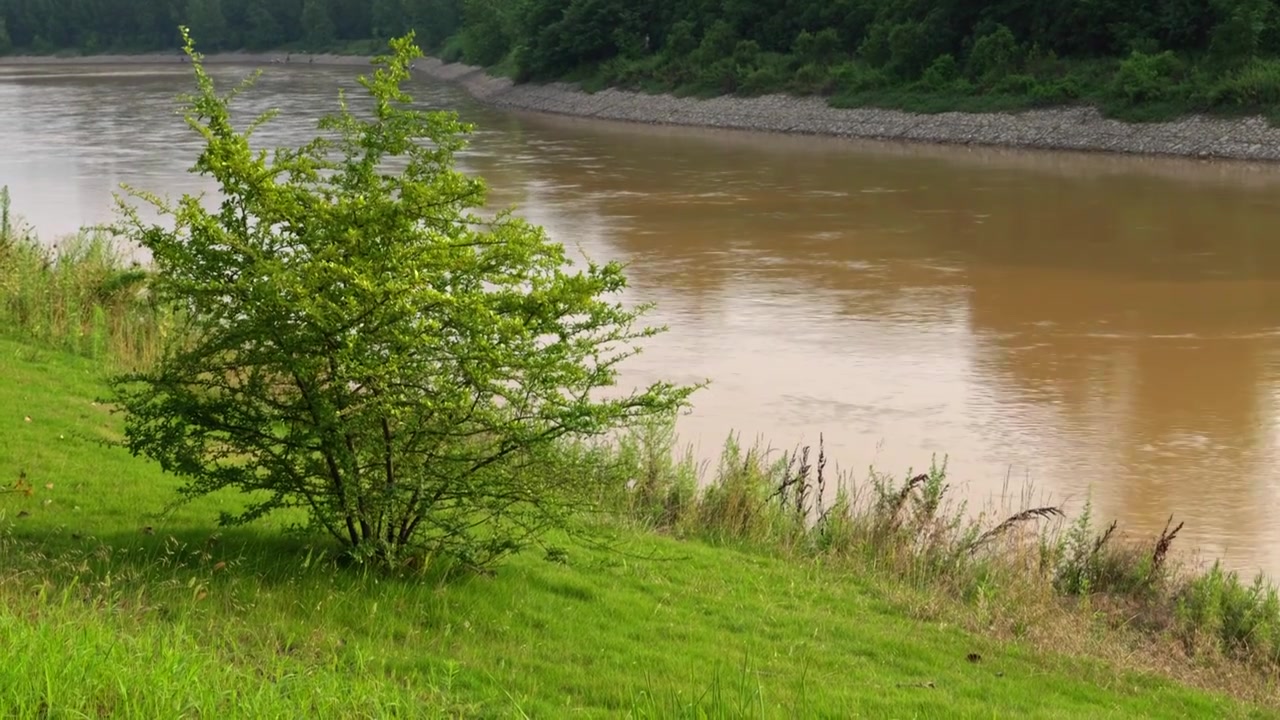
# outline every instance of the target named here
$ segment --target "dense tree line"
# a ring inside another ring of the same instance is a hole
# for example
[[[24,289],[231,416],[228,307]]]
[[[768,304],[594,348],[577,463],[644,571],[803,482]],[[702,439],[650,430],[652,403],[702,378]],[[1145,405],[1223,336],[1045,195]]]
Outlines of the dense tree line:
[[[203,50],[298,48],[331,49],[366,40],[384,41],[413,28],[421,44],[435,48],[460,27],[463,0],[0,0],[0,52],[26,51],[44,53],[70,49],[88,52],[173,50],[176,54],[180,45],[178,25],[188,24]]]
[[[715,93],[785,91],[835,94],[850,102],[893,100],[896,104],[942,99],[941,107],[984,99],[1028,105],[1089,100],[1119,108],[1173,110],[1271,106],[1280,99],[1280,6],[1273,0],[839,0],[523,0],[467,0],[461,30],[444,51],[485,65],[501,61],[524,79],[576,77],[606,84]]]
[[[0,50],[50,51],[69,47],[87,51],[174,48],[177,24],[188,23],[204,49],[333,48],[380,40],[413,28],[422,46],[449,59],[499,66],[523,79],[573,78],[593,83],[710,93],[783,91],[828,93],[849,101],[985,98],[1031,104],[1094,100],[1120,107],[1195,109],[1268,106],[1280,102],[1280,0],[747,0],[24,0],[0,0]]]

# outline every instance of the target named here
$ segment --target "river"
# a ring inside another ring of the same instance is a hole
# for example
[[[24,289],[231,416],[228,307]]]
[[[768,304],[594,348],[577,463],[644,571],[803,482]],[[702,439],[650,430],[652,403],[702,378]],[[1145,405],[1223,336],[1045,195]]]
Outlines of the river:
[[[1182,545],[1241,570],[1280,574],[1280,450],[1276,443],[1280,337],[1280,166],[898,145],[628,125],[496,112],[478,105],[456,89],[420,80],[411,89],[430,106],[454,108],[479,126],[461,166],[486,178],[494,205],[513,205],[557,239],[602,259],[627,259],[633,299],[658,303],[651,320],[671,327],[628,366],[625,382],[713,380],[678,429],[702,457],[711,457],[731,430],[785,449],[825,436],[828,456],[860,478],[870,467],[897,474],[947,455],[951,479],[971,504],[1018,504],[1022,488],[1075,510],[1090,496],[1099,520],[1117,519],[1130,533],[1157,533],[1170,515],[1187,522]],[[200,145],[175,112],[174,96],[190,87],[187,66],[0,66],[0,184],[10,186],[16,208],[48,240],[112,216],[112,193],[121,182],[175,195],[209,188],[187,171]],[[351,87],[356,68],[276,65],[243,100],[246,110],[279,107],[284,116],[260,134],[260,143],[294,142],[310,133],[317,114],[334,106],[336,86]],[[214,76],[229,81],[245,69],[214,65]]]

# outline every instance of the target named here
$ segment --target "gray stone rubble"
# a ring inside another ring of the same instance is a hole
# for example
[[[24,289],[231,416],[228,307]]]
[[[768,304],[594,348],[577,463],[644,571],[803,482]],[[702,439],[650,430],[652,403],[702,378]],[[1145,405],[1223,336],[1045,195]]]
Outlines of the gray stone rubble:
[[[618,121],[874,139],[1063,150],[1077,150],[1267,161],[1280,160],[1280,129],[1273,128],[1261,117],[1234,119],[1192,117],[1171,122],[1135,124],[1104,118],[1093,108],[1060,108],[1011,113],[970,114],[956,112],[921,114],[875,108],[843,109],[829,107],[823,98],[774,95],[751,98],[721,97],[707,99],[681,98],[610,89],[590,94],[566,84],[515,84],[509,79],[490,76],[480,68],[428,58],[418,63],[417,70],[433,78],[458,84],[480,101],[503,108]]]

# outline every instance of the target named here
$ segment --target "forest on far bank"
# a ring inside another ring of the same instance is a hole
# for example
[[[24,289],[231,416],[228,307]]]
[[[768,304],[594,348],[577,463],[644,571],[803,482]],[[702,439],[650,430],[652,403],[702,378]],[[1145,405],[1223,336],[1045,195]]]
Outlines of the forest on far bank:
[[[177,25],[188,24],[203,51],[280,49],[371,53],[402,32],[413,29],[424,49],[447,60],[483,65],[522,81],[572,80],[591,90],[609,86],[700,95],[786,93],[826,95],[837,106],[878,105],[919,111],[1020,109],[1039,106],[1086,103],[1130,120],[1159,119],[1195,112],[1280,115],[1280,4],[1273,0],[835,0],[305,0],[0,0],[0,53],[177,51]]]

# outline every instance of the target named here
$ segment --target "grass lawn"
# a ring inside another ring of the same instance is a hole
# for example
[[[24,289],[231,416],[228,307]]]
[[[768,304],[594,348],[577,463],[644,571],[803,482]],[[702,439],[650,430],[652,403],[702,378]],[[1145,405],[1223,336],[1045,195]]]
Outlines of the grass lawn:
[[[23,476],[34,491],[0,493],[0,645],[0,707],[5,717],[627,717],[1178,717],[1273,717],[1268,711],[1084,658],[1071,658],[969,634],[952,624],[912,620],[886,581],[834,573],[818,564],[620,530],[616,550],[569,546],[566,560],[529,552],[501,566],[493,576],[391,578],[337,566],[331,545],[285,532],[288,517],[247,529],[216,528],[216,512],[235,498],[209,498],[164,514],[176,484],[154,465],[101,442],[116,437],[121,420],[95,401],[104,391],[101,367],[90,361],[0,338],[0,487],[10,488]]]

